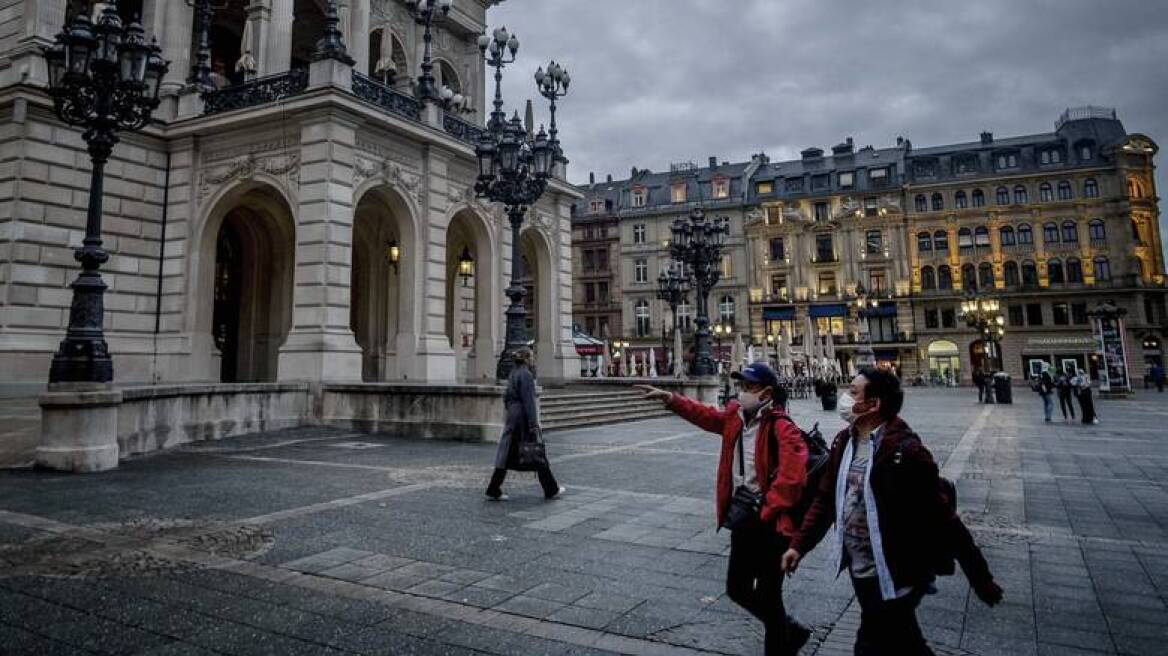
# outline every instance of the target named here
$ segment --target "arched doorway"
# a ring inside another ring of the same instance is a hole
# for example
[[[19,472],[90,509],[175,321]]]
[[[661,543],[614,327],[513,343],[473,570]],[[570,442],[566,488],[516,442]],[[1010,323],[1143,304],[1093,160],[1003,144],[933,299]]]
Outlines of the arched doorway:
[[[408,356],[415,352],[414,295],[409,291],[415,288],[414,270],[418,251],[410,210],[400,195],[389,187],[378,187],[363,194],[358,201],[354,215],[350,300],[350,327],[362,352],[362,379],[367,382],[406,378],[408,369],[397,355]]]
[[[956,385],[960,374],[960,351],[954,342],[946,340],[936,340],[927,347],[928,365],[931,379],[935,384]]]
[[[546,237],[537,229],[529,227],[520,234],[521,275],[518,282],[527,291],[523,301],[528,311],[527,318],[528,337],[534,342],[538,366],[546,372],[554,371],[555,356],[554,287],[552,248]]]
[[[494,299],[495,259],[490,233],[484,221],[470,209],[456,213],[447,231],[446,254],[446,332],[456,357],[456,377],[460,380],[473,380],[493,377],[495,372],[493,317],[497,316],[497,304]]]
[[[290,209],[281,196],[271,187],[254,186],[237,197],[221,201],[222,213],[213,213],[203,243],[213,248],[214,267],[209,271],[213,278],[204,283],[212,289],[208,326],[220,359],[216,377],[223,382],[267,382],[276,380],[279,347],[283,344],[291,326],[295,244],[295,228]]]

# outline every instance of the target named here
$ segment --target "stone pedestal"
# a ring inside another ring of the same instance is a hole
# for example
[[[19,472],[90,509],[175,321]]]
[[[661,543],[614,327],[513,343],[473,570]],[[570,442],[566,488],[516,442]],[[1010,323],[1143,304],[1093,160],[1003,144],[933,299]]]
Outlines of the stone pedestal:
[[[353,66],[334,59],[322,59],[311,63],[309,67],[309,74],[308,89],[315,89],[325,87],[334,87],[347,91],[351,90]]]
[[[109,470],[117,467],[119,459],[118,430],[118,407],[122,401],[122,392],[105,386],[78,386],[54,386],[38,399],[42,410],[41,443],[36,452],[36,463],[41,466],[67,472],[92,472]]]

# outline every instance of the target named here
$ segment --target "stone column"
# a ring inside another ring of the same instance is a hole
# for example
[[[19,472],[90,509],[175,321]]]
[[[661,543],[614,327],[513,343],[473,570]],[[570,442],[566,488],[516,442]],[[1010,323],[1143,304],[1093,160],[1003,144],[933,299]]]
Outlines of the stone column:
[[[445,330],[447,292],[446,285],[446,232],[448,228],[446,210],[449,201],[447,192],[448,160],[438,151],[427,147],[423,154],[424,169],[422,175],[424,193],[422,238],[414,242],[423,244],[424,252],[421,284],[415,286],[415,293],[420,292],[421,306],[419,328],[413,355],[399,347],[399,357],[404,358],[403,371],[409,369],[411,378],[431,382],[454,382],[457,378],[455,355]]]
[[[361,351],[350,328],[350,294],[353,211],[353,153],[357,125],[327,111],[305,118],[301,125],[300,180],[297,212],[295,289],[292,328],[280,351],[278,374],[279,380],[332,380],[360,381],[361,377]]]
[[[118,408],[122,401],[122,392],[102,385],[61,385],[40,396],[39,403],[42,409],[41,440],[36,452],[37,465],[55,470],[73,472],[92,472],[109,470],[118,467],[119,447],[117,440]]]
[[[280,73],[289,70],[291,63],[293,13],[293,0],[262,0],[270,5],[270,12],[267,19],[261,23],[261,32],[260,41],[265,46],[261,57],[257,55],[260,62],[261,75]]]
[[[355,69],[360,73],[369,75],[369,53],[370,45],[369,41],[370,25],[370,0],[348,0],[351,4],[351,27],[349,31],[350,41],[345,44],[350,54],[356,60]]]
[[[160,96],[176,96],[187,86],[187,78],[190,73],[194,15],[193,8],[185,2],[166,2],[156,6],[151,23],[147,28],[148,33],[156,34],[163,52],[161,57],[170,62],[168,71],[160,86]]]
[[[47,85],[48,81],[47,65],[40,48],[51,44],[55,35],[61,31],[69,17],[66,17],[66,0],[23,0],[19,16],[23,16],[23,30],[15,48],[6,53],[13,60],[8,70],[0,73],[0,80],[3,84],[30,83],[40,85]]]

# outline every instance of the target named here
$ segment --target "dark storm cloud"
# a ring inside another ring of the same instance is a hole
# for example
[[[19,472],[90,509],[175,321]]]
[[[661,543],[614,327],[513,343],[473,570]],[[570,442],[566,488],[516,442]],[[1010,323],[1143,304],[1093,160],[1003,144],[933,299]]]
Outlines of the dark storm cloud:
[[[827,147],[853,135],[857,145],[889,146],[901,134],[920,146],[975,140],[983,128],[1003,136],[1050,131],[1064,107],[1090,104],[1116,107],[1128,132],[1142,132],[1168,147],[1168,3],[1164,0],[868,0],[508,0],[488,13],[491,26],[505,25],[522,40],[518,61],[505,72],[504,96],[512,107],[535,94],[531,74],[551,57],[563,62],[572,72],[571,95],[561,103],[560,127],[573,181],[584,182],[589,171],[625,178],[632,166],[661,170],[673,161],[705,162],[707,156],[740,161],[761,150],[776,158],[790,158],[807,146]],[[537,119],[544,120],[544,103],[537,100]]]

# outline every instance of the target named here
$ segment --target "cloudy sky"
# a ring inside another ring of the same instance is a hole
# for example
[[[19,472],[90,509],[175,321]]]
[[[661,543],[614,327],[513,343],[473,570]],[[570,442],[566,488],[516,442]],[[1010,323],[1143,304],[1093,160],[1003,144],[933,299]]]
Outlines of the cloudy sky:
[[[1049,131],[1065,107],[1092,104],[1115,107],[1128,132],[1143,132],[1168,149],[1168,0],[621,0],[507,0],[487,15],[492,27],[505,25],[521,39],[519,61],[505,72],[504,97],[511,106],[534,94],[534,68],[553,58],[564,63],[573,74],[569,97],[562,101],[559,122],[573,182],[586,182],[589,171],[626,178],[632,166],[660,171],[674,161],[743,160],[762,150],[775,159],[793,158],[807,146],[829,147],[852,135],[857,145],[892,146],[899,134],[922,146],[975,140],[982,129],[1004,136]],[[1161,173],[1158,182],[1161,196],[1168,177]],[[545,120],[538,101],[537,120]]]

